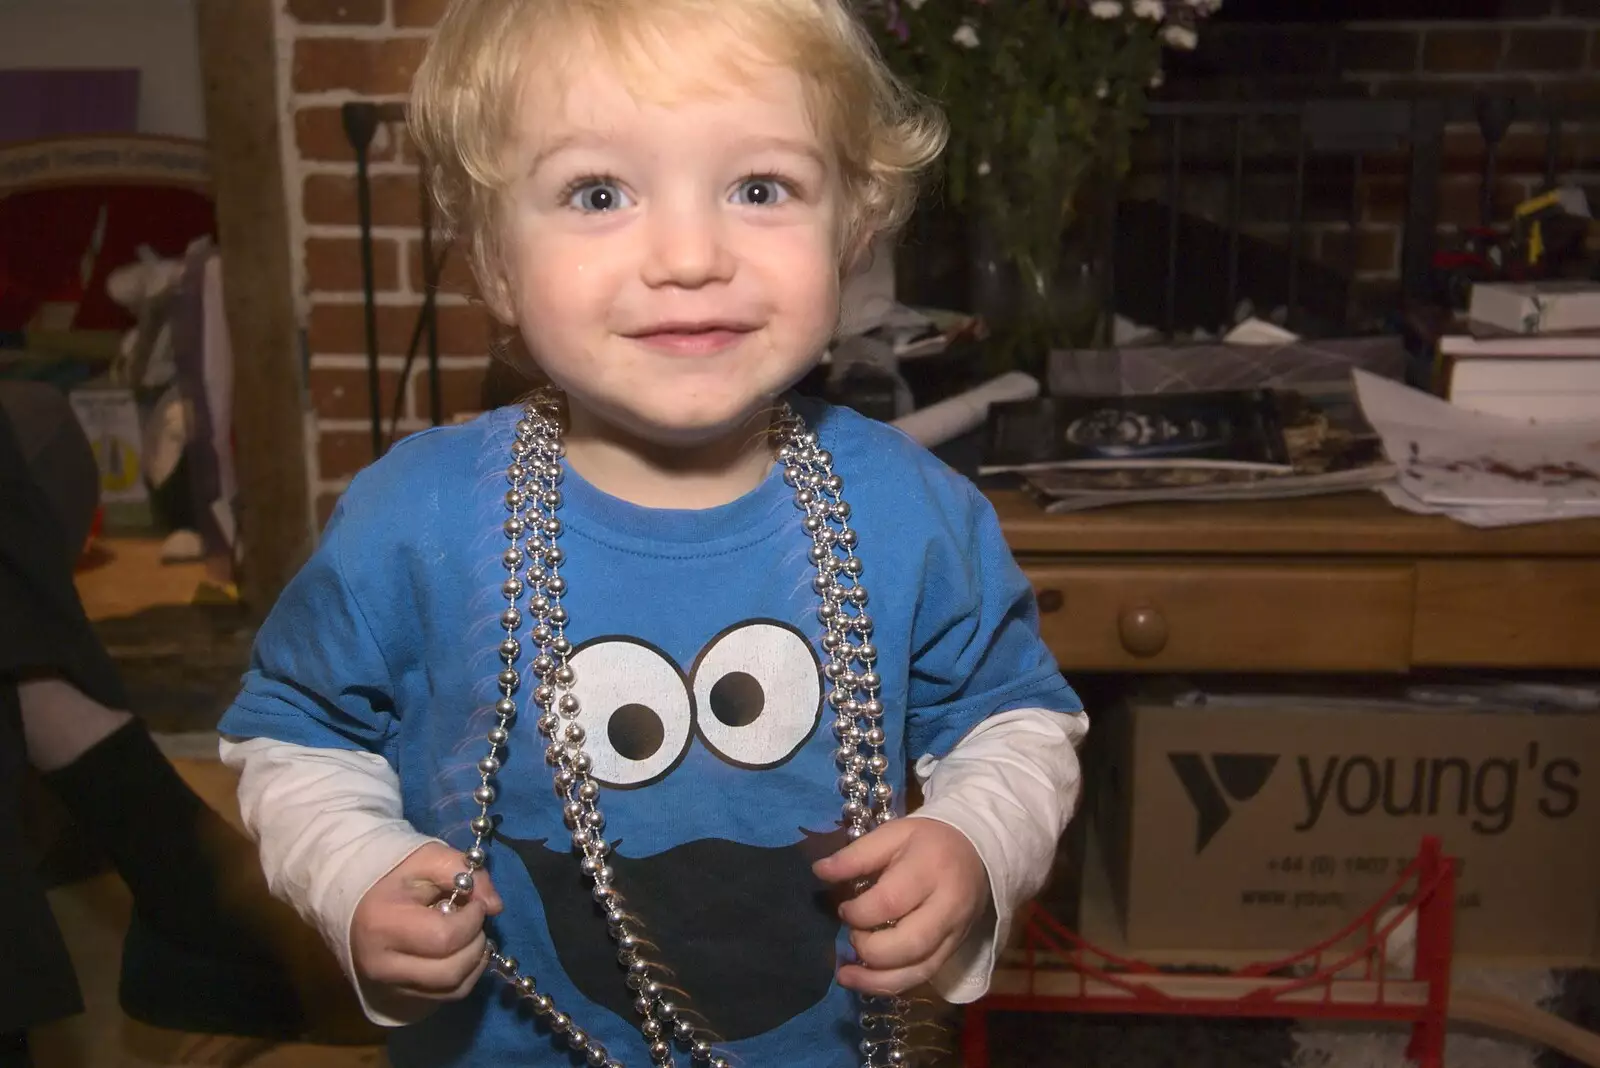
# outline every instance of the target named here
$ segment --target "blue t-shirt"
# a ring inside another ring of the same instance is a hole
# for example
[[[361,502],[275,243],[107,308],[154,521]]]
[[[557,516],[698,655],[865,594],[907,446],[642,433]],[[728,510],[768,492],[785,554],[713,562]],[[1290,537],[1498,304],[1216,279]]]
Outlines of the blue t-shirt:
[[[573,667],[619,889],[686,996],[689,1011],[741,1064],[828,1068],[859,1064],[856,997],[833,980],[848,941],[810,864],[843,843],[832,725],[819,680],[821,626],[800,512],[778,466],[760,486],[734,502],[703,510],[651,510],[612,498],[568,471],[560,510]],[[343,496],[313,557],[284,591],[259,633],[242,691],[219,725],[224,734],[381,753],[399,774],[406,818],[420,830],[466,848],[499,664],[505,472],[517,409],[499,409],[465,425],[414,434],[358,476]],[[984,717],[1022,706],[1074,712],[1082,707],[1038,635],[1034,594],[1008,551],[992,508],[973,486],[898,431],[844,409],[796,400],[842,477],[870,598],[893,783],[903,794],[906,760],[945,753]],[[532,715],[516,720],[493,811],[500,817],[487,868],[506,905],[490,933],[581,1027],[627,1064],[648,1064],[622,968],[575,860]],[[472,995],[391,1036],[395,1067],[576,1063],[501,980],[484,978]]]

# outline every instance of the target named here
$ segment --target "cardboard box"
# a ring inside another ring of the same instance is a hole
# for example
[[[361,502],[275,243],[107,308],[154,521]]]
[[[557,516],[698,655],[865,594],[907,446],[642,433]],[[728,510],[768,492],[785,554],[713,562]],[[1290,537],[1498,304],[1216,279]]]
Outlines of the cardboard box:
[[[1459,863],[1456,945],[1461,952],[1575,963],[1600,959],[1600,714],[1538,714],[1513,709],[1403,708],[1292,698],[1193,707],[1160,700],[1136,700],[1100,722],[1114,734],[1097,804],[1098,830],[1130,949],[1291,951],[1327,938],[1369,908],[1397,879],[1425,834],[1436,834]]]

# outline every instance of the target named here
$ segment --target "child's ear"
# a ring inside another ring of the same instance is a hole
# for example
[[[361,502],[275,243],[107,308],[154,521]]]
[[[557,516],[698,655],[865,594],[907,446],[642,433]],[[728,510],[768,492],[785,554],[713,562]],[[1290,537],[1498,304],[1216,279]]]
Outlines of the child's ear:
[[[511,295],[512,287],[509,279],[500,271],[483,271],[478,278],[478,286],[486,306],[497,321],[506,327],[515,328],[517,324],[516,314]]]
[[[870,233],[864,233],[847,238],[841,257],[841,280],[846,281],[870,267],[875,235]]]

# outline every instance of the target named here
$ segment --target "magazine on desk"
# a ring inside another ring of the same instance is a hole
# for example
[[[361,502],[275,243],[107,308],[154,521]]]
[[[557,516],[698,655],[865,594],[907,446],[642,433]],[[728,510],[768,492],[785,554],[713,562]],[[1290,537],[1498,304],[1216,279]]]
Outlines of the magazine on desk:
[[[1214,447],[1210,456],[1192,453],[1165,463],[1146,453],[1131,463],[1033,463],[1010,468],[1019,472],[1027,489],[1048,512],[1069,512],[1116,504],[1176,500],[1258,500],[1309,496],[1371,487],[1392,479],[1397,470],[1386,458],[1379,435],[1364,418],[1350,378],[1298,385],[1293,389],[1229,391],[1208,394],[1197,408],[1193,395],[1155,395],[1109,400],[1138,402],[1137,412],[1252,411],[1269,413],[1240,429],[1231,445]],[[1084,398],[1102,404],[1109,398]],[[1178,403],[1161,403],[1176,396]]]

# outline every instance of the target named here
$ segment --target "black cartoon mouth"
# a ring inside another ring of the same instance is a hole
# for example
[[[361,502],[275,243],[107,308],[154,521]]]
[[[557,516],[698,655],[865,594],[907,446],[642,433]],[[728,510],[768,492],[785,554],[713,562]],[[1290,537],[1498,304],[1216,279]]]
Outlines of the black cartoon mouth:
[[[787,847],[765,848],[712,838],[686,843],[649,858],[627,858],[619,842],[609,860],[636,934],[655,947],[649,957],[672,970],[666,984],[681,990],[688,1016],[723,1041],[737,1041],[770,1031],[823,999],[836,971],[837,895],[811,873],[811,864],[845,845],[843,830],[822,834],[801,830],[802,840]],[[634,1020],[633,999],[604,919],[571,852],[548,849],[546,839],[520,840],[500,835],[501,840],[519,856],[542,900],[554,948],[562,967],[582,995],[629,1021]]]

